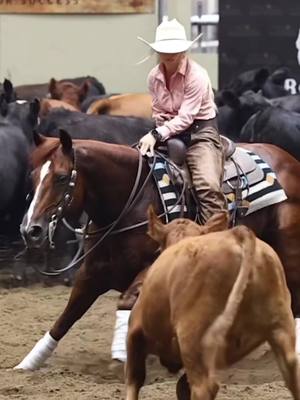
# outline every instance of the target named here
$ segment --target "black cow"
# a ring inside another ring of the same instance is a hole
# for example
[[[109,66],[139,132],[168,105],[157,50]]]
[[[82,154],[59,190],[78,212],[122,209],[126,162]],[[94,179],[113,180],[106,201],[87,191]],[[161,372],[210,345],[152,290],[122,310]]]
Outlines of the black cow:
[[[17,101],[8,103],[2,98],[0,101],[0,120],[9,122],[12,125],[20,128],[30,144],[33,142],[33,137],[32,133],[37,124],[40,107],[39,101],[37,99],[31,102],[23,101]]]
[[[7,103],[3,96],[0,101],[0,188],[1,192],[0,201],[0,228],[3,233],[15,231],[21,221],[26,204],[25,199],[29,183],[28,179],[29,167],[28,158],[33,142],[33,137],[32,132],[37,123],[39,107],[37,102],[19,104],[18,102]]]
[[[38,127],[38,131],[44,135],[58,137],[60,127],[68,131],[74,139],[89,139],[100,140],[106,142],[118,144],[133,144],[139,141],[142,135],[154,128],[154,121],[147,119],[131,117],[99,115],[88,115],[84,113],[71,111],[63,109],[52,109],[46,116],[42,118]]]
[[[276,107],[269,107],[259,112],[250,118],[243,128],[240,135],[240,140],[243,142],[258,143],[270,143],[282,148],[288,152],[300,161],[300,114],[295,112],[289,111]]]
[[[25,208],[25,200],[27,189],[28,159],[30,148],[30,144],[21,128],[6,121],[2,120],[0,123],[0,189],[1,193],[0,198],[0,229],[1,233],[11,233],[15,231],[21,221]]]
[[[223,91],[223,100],[225,104],[219,108],[217,118],[218,116],[218,122],[220,133],[230,138],[235,141],[239,140],[241,130],[244,125],[252,115],[259,111],[271,106],[268,100],[267,100],[259,93],[255,93],[252,91],[247,91],[238,97],[233,91]]]
[[[300,94],[296,94],[292,95],[284,96],[268,100],[270,104],[274,107],[279,107],[284,109],[288,111],[293,111],[299,113],[300,113]]]
[[[289,71],[285,68],[276,69],[271,75],[267,68],[260,68],[258,69],[250,70],[242,73],[229,83],[221,90],[216,94],[215,99],[217,105],[219,106],[224,105],[223,96],[223,91],[228,90],[232,92],[238,96],[242,95],[245,91],[251,90],[257,93],[260,89],[263,95],[267,98],[271,98],[288,95],[290,93],[284,89],[284,82],[290,75]]]

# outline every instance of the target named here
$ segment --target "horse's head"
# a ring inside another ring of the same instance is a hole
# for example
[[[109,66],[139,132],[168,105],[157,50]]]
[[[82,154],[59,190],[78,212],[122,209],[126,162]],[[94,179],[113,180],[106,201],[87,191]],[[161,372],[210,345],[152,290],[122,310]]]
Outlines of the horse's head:
[[[33,248],[41,247],[48,238],[51,245],[57,222],[64,216],[81,211],[83,195],[79,176],[77,176],[76,165],[76,154],[71,137],[67,132],[60,130],[60,139],[52,138],[47,138],[36,133],[34,135],[34,141],[37,146],[32,155],[33,170],[32,175],[34,190],[34,195],[28,210],[23,219],[20,229],[27,246]]]
[[[72,82],[66,81],[56,81],[53,77],[49,83],[49,93],[52,99],[61,100],[66,102],[77,108],[79,111],[81,102],[85,99],[89,90],[89,82],[85,81],[79,86]]]
[[[168,247],[176,243],[183,238],[191,236],[198,236],[213,232],[224,230],[228,228],[229,220],[227,211],[221,212],[214,215],[207,221],[205,225],[201,226],[190,220],[189,219],[181,218],[176,219],[166,225],[161,222],[155,213],[153,208],[150,206],[148,210],[148,233],[152,239],[158,243],[162,251]]]

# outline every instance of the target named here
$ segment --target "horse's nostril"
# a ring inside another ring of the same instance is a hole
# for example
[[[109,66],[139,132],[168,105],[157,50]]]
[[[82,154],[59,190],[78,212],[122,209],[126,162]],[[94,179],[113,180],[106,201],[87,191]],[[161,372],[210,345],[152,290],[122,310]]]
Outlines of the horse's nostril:
[[[32,239],[39,239],[42,233],[42,228],[40,227],[41,226],[35,225],[31,227],[28,233],[28,234],[31,238]]]

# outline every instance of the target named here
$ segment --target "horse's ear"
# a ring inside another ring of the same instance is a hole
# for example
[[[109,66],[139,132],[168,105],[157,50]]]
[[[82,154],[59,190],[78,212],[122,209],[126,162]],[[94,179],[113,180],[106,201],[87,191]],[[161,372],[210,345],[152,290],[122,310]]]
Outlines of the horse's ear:
[[[223,211],[225,212],[220,212],[215,214],[211,217],[209,219],[204,226],[204,234],[208,233],[221,231],[226,230],[229,228],[229,216],[227,211]]]
[[[72,139],[68,132],[62,129],[59,129],[59,133],[60,139],[62,146],[62,150],[65,155],[70,155],[72,151],[73,143],[72,144]]]
[[[41,145],[46,141],[46,137],[40,134],[35,130],[33,130],[33,140],[36,146],[40,146]]]
[[[1,95],[0,106],[0,113],[2,117],[6,117],[8,113],[8,104],[6,100],[5,95],[3,95],[2,97]]]
[[[85,80],[80,87],[79,91],[79,95],[80,101],[83,101],[85,99],[90,88],[90,82],[87,80]]]
[[[51,97],[53,97],[54,99],[56,92],[56,86],[57,82],[55,78],[51,78],[49,82],[48,89],[49,94],[50,92]]]
[[[154,240],[161,245],[164,243],[166,235],[166,230],[165,226],[160,220],[157,216],[152,205],[150,205],[147,212],[148,216],[148,235]]]
[[[222,99],[224,103],[224,104],[228,105],[232,108],[234,109],[238,109],[240,106],[240,101],[237,95],[233,92],[229,90],[224,90],[222,93]]]

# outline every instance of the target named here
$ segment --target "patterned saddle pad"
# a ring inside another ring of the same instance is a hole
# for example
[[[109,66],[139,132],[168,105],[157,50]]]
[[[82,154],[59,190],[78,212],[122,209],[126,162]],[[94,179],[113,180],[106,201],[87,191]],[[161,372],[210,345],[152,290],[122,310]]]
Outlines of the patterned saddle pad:
[[[263,208],[286,200],[287,196],[278,181],[275,174],[271,169],[268,164],[257,155],[252,152],[238,146],[235,152],[225,164],[224,171],[223,190],[228,202],[228,209],[231,213],[236,207],[236,187],[238,183],[241,192],[242,204],[245,210],[244,215],[248,215]],[[157,186],[166,217],[166,223],[178,217],[187,216],[187,207],[179,202],[179,198],[181,190],[174,182],[174,177],[170,177],[168,173],[171,168],[167,168],[165,159],[157,156],[156,163],[153,168],[153,176]],[[149,162],[150,167],[153,161],[151,158]]]
[[[275,174],[267,163],[254,153],[238,146],[235,152],[225,165],[223,186],[223,190],[227,198],[229,211],[233,210],[236,204],[235,188],[239,178],[241,191],[242,203],[246,210],[245,215],[248,215],[263,208],[286,200],[287,196],[279,183]],[[236,175],[238,170],[240,178]]]

